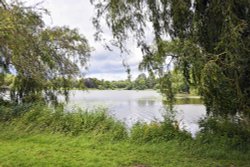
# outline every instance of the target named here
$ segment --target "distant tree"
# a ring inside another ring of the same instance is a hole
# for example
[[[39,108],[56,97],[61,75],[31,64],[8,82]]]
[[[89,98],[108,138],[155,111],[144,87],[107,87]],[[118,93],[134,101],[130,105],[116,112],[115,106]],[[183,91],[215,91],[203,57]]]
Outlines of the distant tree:
[[[156,85],[157,81],[154,75],[150,74],[146,80],[146,87],[149,89],[154,89],[155,85]]]
[[[184,78],[182,74],[177,70],[173,70],[172,73],[172,78],[173,88],[176,94],[177,93],[190,93],[189,90],[189,85],[186,83]]]
[[[146,75],[143,73],[141,74],[139,74],[135,81],[134,80],[133,87],[135,89],[142,90],[147,89],[146,81],[147,79]]]
[[[85,89],[84,80],[83,78],[82,78],[78,80],[76,88],[81,89]]]
[[[85,78],[84,81],[84,86],[86,86],[88,88],[96,88],[99,86],[97,85],[96,84],[92,78]]]
[[[114,88],[121,89],[125,89],[127,87],[128,83],[129,82],[121,80],[119,81],[112,81],[112,84]]]

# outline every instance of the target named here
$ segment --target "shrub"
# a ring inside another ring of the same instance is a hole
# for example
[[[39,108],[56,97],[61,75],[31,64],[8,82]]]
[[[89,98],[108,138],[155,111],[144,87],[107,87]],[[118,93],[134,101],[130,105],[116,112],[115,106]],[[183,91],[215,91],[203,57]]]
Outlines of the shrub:
[[[13,119],[16,118],[20,116],[24,113],[28,111],[32,105],[33,104],[27,103],[23,103],[25,104],[15,105],[8,104],[2,105],[1,103],[0,108],[0,122],[8,123],[9,122]]]
[[[178,127],[174,125],[172,120],[165,118],[165,120],[164,121],[160,123],[154,122],[149,124],[143,123],[138,123],[134,125],[131,131],[131,140],[139,143],[150,142],[158,142],[174,140],[176,139],[181,140],[191,139],[191,135],[184,131],[180,131]]]
[[[197,139],[200,143],[207,144],[212,144],[216,141],[216,145],[222,145],[220,146],[226,148],[230,149],[234,149],[247,152],[246,151],[250,150],[250,128],[248,124],[248,126],[242,121],[238,119],[233,119],[216,117],[216,118],[211,117],[206,119],[205,119],[200,122],[201,132],[198,134]]]

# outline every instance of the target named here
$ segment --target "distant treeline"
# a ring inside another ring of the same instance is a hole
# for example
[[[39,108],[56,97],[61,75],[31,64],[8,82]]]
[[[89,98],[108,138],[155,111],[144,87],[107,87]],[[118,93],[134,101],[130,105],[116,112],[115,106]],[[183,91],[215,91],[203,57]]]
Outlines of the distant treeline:
[[[71,90],[69,89],[100,89],[98,90],[112,89],[136,90],[155,89],[160,89],[160,83],[159,79],[152,75],[147,76],[146,74],[142,73],[137,76],[135,80],[126,80],[110,81],[102,79],[92,78],[83,78],[79,79],[73,78],[61,78],[59,77],[55,79],[49,81],[48,85],[56,85],[57,89],[64,88]],[[175,70],[171,72],[173,76],[172,79],[172,85],[174,89],[173,90],[177,93],[188,93],[197,94],[197,89],[193,88],[188,85],[183,78],[183,77],[179,71]],[[15,82],[15,78],[17,78],[13,75],[9,74],[4,77],[4,79],[2,89],[11,89],[13,86]]]
[[[133,90],[160,89],[160,85],[161,83],[159,79],[152,75],[147,76],[143,73],[142,73],[137,76],[135,80],[127,80],[109,81],[101,79],[102,80],[95,78],[84,78],[76,81],[71,81],[70,83],[72,89],[98,89],[102,90],[107,89],[116,89]],[[186,83],[184,79],[180,72],[176,70],[172,71],[173,78],[172,80],[172,84],[174,92],[179,93],[197,94],[198,90],[194,87],[189,86],[187,82]]]
[[[158,82],[156,78],[153,76],[148,76],[148,77],[143,73],[139,75],[138,75],[136,79],[134,81],[126,80],[110,81],[102,79],[92,78],[85,78],[75,81],[71,81],[71,88],[79,89],[83,89],[87,88],[88,89],[98,89],[102,90],[107,89],[116,89],[135,90],[155,89],[159,86],[157,83]]]
[[[67,84],[68,89],[97,89],[101,90],[114,89],[135,90],[157,89],[160,89],[160,83],[159,79],[152,75],[147,76],[146,74],[142,73],[137,76],[135,80],[126,80],[110,81],[102,79],[92,78],[84,78],[76,80],[77,79],[68,79],[67,82],[63,81],[62,79],[58,78],[56,82],[59,84]],[[183,80],[182,75],[177,71],[172,71],[173,77],[174,75],[172,82],[174,90],[177,93],[195,93],[197,89],[190,88],[187,83]],[[58,85],[58,87],[65,87],[65,85]]]

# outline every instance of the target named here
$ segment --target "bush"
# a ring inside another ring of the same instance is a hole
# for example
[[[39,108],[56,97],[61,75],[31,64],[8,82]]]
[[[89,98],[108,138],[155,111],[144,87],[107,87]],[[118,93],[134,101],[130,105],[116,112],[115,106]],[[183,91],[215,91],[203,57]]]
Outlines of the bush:
[[[24,113],[28,111],[32,105],[33,104],[27,103],[26,103],[18,105],[12,105],[7,103],[4,105],[0,104],[0,122],[8,123],[9,122],[15,118],[19,117],[20,116]]]
[[[198,134],[197,139],[200,143],[207,144],[212,144],[216,141],[216,145],[219,145],[224,148],[233,149],[247,152],[246,151],[250,150],[250,128],[240,120],[239,119],[235,119],[221,118],[217,117],[215,118],[209,118],[205,119],[200,122],[201,132]]]
[[[191,135],[184,131],[180,131],[177,125],[176,127],[171,120],[166,118],[165,119],[163,122],[159,123],[154,122],[149,124],[143,123],[138,123],[134,125],[131,131],[131,140],[139,143],[152,142],[160,142],[174,140],[179,139],[177,140],[182,140],[191,139]]]

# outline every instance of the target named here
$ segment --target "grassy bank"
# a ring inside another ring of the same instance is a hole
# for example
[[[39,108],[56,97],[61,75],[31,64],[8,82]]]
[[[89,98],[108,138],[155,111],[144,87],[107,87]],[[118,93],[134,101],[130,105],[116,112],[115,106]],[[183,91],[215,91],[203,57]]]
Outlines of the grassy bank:
[[[141,165],[142,166],[169,167],[184,166],[189,167],[202,166],[206,167],[217,166],[249,166],[249,160],[243,161],[241,160],[205,157],[201,155],[194,155],[189,151],[185,150],[178,141],[171,141],[162,143],[138,144],[127,141],[120,141],[112,142],[91,136],[92,135],[81,135],[76,137],[61,135],[63,134],[22,134],[8,134],[1,132],[0,143],[0,162],[1,166],[42,166],[40,167],[49,166],[74,166],[99,167],[137,166]]]
[[[1,107],[0,111],[1,115],[0,132],[0,166],[59,166],[114,167],[145,167],[168,167],[185,166],[189,167],[212,166],[249,166],[250,162],[250,154],[248,150],[242,150],[229,147],[225,147],[225,143],[217,138],[214,142],[210,139],[206,141],[198,139],[194,140],[187,133],[178,131],[168,119],[162,123],[152,123],[151,125],[141,124],[136,124],[129,134],[122,124],[114,120],[106,115],[104,109],[96,109],[99,111],[87,112],[79,111],[75,113],[64,113],[62,107],[55,109],[50,109],[41,105],[34,106],[10,107]],[[15,112],[18,110],[23,112]]]

